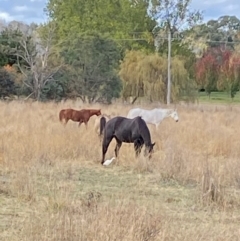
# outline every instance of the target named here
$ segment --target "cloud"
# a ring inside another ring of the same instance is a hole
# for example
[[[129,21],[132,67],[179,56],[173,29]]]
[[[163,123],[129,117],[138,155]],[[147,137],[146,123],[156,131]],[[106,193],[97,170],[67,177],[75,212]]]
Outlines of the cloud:
[[[239,10],[239,5],[237,4],[230,4],[226,6],[225,10],[232,12],[237,12],[238,8]]]
[[[13,11],[18,12],[32,11],[31,10],[31,9],[25,5],[21,5],[23,6],[15,6],[13,7]]]
[[[0,19],[2,19],[7,22],[14,20],[13,19],[13,18],[9,13],[0,11]]]
[[[39,23],[37,24],[46,22],[46,16],[43,10],[45,6],[46,2],[46,0],[42,1],[43,0],[21,0],[21,5],[19,0],[11,0],[11,2],[7,2],[6,4],[2,4],[0,8],[0,12],[2,10],[3,12],[8,13],[9,16],[4,16],[4,19],[8,19],[7,22],[14,20],[24,22],[28,24],[33,23],[31,22]],[[4,1],[2,0],[0,0],[0,1]]]

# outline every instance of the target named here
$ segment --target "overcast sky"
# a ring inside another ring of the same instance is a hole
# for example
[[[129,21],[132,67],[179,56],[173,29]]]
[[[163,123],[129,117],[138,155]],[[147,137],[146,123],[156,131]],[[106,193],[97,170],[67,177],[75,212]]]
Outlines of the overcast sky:
[[[21,21],[29,24],[33,22],[37,23],[41,23],[46,20],[46,16],[44,15],[43,8],[45,7],[47,0],[0,0],[0,19],[3,19],[8,22],[14,20]],[[215,19],[221,16],[226,15],[234,15],[240,18],[240,0],[192,0],[192,4],[191,7],[195,9],[204,10],[204,20]]]

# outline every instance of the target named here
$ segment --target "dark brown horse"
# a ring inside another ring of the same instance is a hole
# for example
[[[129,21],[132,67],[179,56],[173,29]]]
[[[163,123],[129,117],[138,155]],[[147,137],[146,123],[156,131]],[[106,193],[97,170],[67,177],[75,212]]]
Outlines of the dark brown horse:
[[[101,115],[101,109],[84,109],[80,110],[68,109],[62,109],[59,114],[59,119],[62,123],[64,120],[64,125],[66,125],[69,120],[71,120],[75,122],[79,122],[79,126],[83,123],[85,123],[87,129],[87,124],[91,116],[95,115],[97,116]]]
[[[104,133],[102,145],[102,157],[101,164],[104,164],[105,155],[108,149],[108,146],[114,137],[117,143],[115,149],[115,156],[117,157],[120,149],[123,142],[128,143],[134,143],[134,146],[136,157],[140,154],[143,145],[145,145],[145,152],[144,154],[150,158],[153,151],[153,148],[155,144],[151,142],[151,137],[150,132],[145,121],[139,116],[133,119],[129,119],[121,116],[118,116],[113,118],[106,123],[104,127]]]

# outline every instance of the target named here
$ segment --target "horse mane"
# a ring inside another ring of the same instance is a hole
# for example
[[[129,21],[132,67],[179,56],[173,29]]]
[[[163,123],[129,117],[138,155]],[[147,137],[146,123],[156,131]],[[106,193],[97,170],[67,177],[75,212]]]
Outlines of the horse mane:
[[[84,109],[90,111],[92,113],[94,113],[100,111],[102,109]]]
[[[156,108],[154,109],[166,111],[167,114],[170,114],[174,112],[175,110],[171,108],[167,109],[169,108]]]

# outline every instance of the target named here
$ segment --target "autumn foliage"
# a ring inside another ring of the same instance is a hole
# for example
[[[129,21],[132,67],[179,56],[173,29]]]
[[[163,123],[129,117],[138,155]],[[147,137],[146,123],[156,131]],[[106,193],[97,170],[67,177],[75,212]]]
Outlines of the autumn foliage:
[[[212,49],[211,49],[207,51],[203,56],[196,64],[196,80],[200,88],[206,88],[209,83],[216,75],[217,74],[219,65],[218,64],[216,60],[216,57]]]
[[[240,54],[235,52],[231,49],[226,49],[225,47],[219,46],[220,47],[209,48],[202,57],[202,58],[197,61],[196,66],[196,81],[199,87],[200,88],[204,88],[209,95],[214,89],[223,91],[227,91],[231,96],[233,98],[239,88],[240,82]]]

